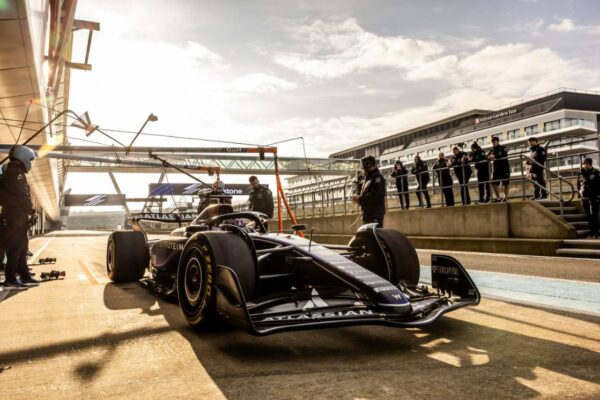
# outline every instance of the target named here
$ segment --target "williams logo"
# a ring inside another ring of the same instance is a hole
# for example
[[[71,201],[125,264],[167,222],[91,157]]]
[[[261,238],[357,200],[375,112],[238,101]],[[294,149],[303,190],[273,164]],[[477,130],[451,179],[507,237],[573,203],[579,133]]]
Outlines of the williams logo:
[[[100,194],[102,195],[95,195],[85,200],[83,206],[97,206],[105,202],[108,195],[104,195]]]

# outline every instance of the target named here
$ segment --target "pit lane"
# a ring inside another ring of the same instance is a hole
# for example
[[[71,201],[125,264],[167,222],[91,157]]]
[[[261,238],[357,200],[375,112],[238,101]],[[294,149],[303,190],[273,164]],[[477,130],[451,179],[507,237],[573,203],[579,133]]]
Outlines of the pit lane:
[[[600,317],[592,311],[572,312],[530,305],[525,297],[516,304],[484,297],[481,305],[452,312],[430,327],[419,329],[400,329],[366,326],[288,333],[258,338],[234,329],[223,329],[198,334],[189,330],[176,304],[158,300],[137,284],[113,285],[105,277],[104,256],[107,234],[100,232],[61,232],[32,240],[31,249],[39,257],[57,257],[57,264],[32,267],[38,273],[54,269],[67,271],[66,280],[48,282],[24,292],[0,292],[0,366],[11,366],[0,374],[3,398],[185,398],[282,399],[326,398],[363,399],[459,398],[465,399],[498,398],[599,398],[600,391]],[[531,261],[526,256],[506,257],[502,265],[523,265]],[[468,265],[469,255],[456,254],[456,258]],[[600,274],[597,262],[588,264]],[[544,284],[538,279],[526,287]],[[575,291],[579,282],[570,281]]]

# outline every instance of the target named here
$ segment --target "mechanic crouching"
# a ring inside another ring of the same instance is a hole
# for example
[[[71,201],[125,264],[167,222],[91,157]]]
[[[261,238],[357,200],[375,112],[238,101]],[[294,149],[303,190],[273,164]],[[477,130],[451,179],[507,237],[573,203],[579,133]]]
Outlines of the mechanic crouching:
[[[25,146],[17,146],[10,152],[10,161],[0,183],[0,203],[2,207],[2,216],[5,222],[5,228],[1,239],[7,258],[5,276],[4,290],[17,290],[24,289],[30,286],[36,286],[40,283],[31,277],[27,264],[28,238],[27,234],[31,217],[35,214],[31,198],[29,186],[27,182],[26,175],[31,169],[35,154],[31,149]],[[16,279],[18,273],[20,280]]]
[[[372,156],[368,156],[361,159],[362,167],[365,173],[365,180],[362,187],[361,193],[353,195],[352,199],[361,206],[363,224],[375,222],[379,224],[379,228],[383,228],[384,224],[385,207],[386,185],[385,179],[377,167],[375,158]]]
[[[256,176],[249,176],[249,182],[252,189],[249,195],[249,210],[263,213],[267,215],[268,219],[264,226],[268,229],[268,224],[272,221],[274,208],[273,196],[271,190],[261,184]]]

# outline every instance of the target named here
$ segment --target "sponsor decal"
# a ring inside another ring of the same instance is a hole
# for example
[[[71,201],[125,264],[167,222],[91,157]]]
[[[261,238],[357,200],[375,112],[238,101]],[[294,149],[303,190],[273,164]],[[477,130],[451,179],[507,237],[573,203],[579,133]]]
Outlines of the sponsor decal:
[[[432,265],[432,273],[441,275],[454,276],[458,277],[459,273],[458,268],[451,266],[446,266]]]
[[[368,315],[374,315],[373,310],[359,310],[355,311],[351,310],[347,311],[336,311],[319,313],[305,314],[278,316],[268,317],[258,322],[279,321],[288,321],[305,320],[326,319],[331,318],[352,317]]]
[[[133,216],[135,218],[141,219],[154,220],[166,222],[182,222],[191,221],[195,219],[198,215],[197,213],[140,213]]]
[[[311,293],[312,298],[308,300],[306,304],[304,305],[302,309],[304,310],[317,307],[327,307],[328,305],[320,296],[314,287]]]
[[[73,194],[64,194],[64,207],[79,206],[89,207],[100,206],[121,206],[125,205],[125,195],[113,194],[96,194],[92,195],[88,194],[87,195]]]
[[[189,196],[193,196],[197,195],[199,190],[205,186],[199,183],[187,184],[189,183],[153,183],[149,185],[149,196],[182,195]],[[241,183],[237,184],[234,183],[230,184],[226,184],[223,191],[226,195],[248,195],[250,191],[250,187],[248,183]],[[269,187],[266,184],[262,186]]]
[[[185,243],[186,242],[175,242],[163,241],[159,241],[154,245],[161,248],[178,251],[182,251],[184,247]]]

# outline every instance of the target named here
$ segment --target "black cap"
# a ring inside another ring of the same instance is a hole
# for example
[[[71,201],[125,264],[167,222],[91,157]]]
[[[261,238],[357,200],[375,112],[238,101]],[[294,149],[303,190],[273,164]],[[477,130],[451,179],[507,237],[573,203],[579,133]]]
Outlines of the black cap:
[[[471,149],[474,149],[479,147],[478,143],[477,142],[473,142],[471,145]]]
[[[528,138],[528,141],[536,141],[537,143],[538,139],[537,138],[532,136],[533,137]]]
[[[403,163],[399,160],[396,160],[395,164],[401,164]]]
[[[593,160],[590,158],[585,158],[583,161],[583,163],[590,164],[588,165],[593,165]]]
[[[374,157],[372,156],[366,156],[361,159],[361,164],[363,168],[364,169],[365,169],[376,166],[376,161]]]
[[[492,142],[495,141],[499,141],[499,138],[497,136],[493,136],[491,140]]]

